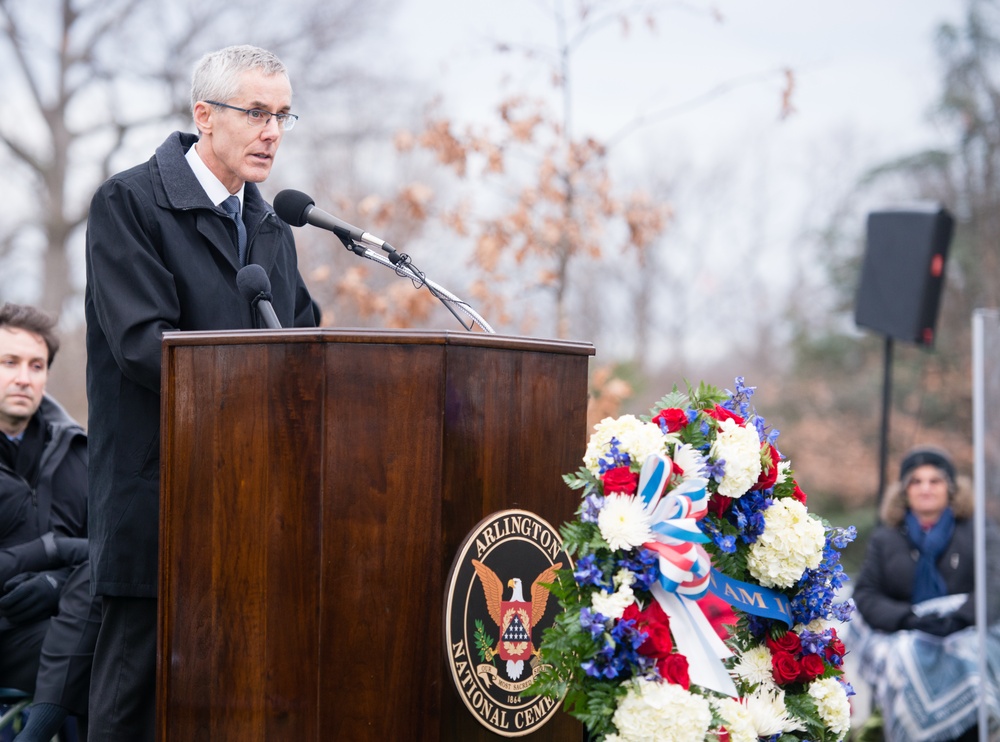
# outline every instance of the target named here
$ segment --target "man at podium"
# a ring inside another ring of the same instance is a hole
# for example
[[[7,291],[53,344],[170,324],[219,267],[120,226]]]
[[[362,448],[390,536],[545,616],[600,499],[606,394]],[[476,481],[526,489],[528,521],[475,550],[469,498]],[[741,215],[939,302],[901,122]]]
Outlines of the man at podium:
[[[95,655],[90,706],[90,742],[154,740],[155,718],[161,340],[164,332],[252,328],[258,326],[254,310],[237,290],[236,274],[244,264],[258,263],[270,278],[271,303],[281,326],[314,327],[321,316],[300,275],[291,229],[278,219],[255,185],[268,178],[280,141],[298,118],[291,111],[291,89],[286,68],[272,53],[250,46],[232,46],[202,57],[192,79],[192,112],[199,134],[172,133],[149,161],[110,178],[98,190],[91,203],[86,249],[87,386],[89,399],[91,564],[94,589],[103,599],[103,620]]]

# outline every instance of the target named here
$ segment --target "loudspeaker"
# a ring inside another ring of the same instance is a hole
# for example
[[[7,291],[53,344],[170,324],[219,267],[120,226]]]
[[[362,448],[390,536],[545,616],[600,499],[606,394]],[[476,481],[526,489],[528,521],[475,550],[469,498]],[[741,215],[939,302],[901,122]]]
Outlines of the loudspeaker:
[[[867,223],[867,241],[856,303],[855,318],[857,325],[867,327],[894,338],[927,346],[932,345],[948,251],[954,229],[954,220],[945,208],[936,206],[926,210],[888,210],[869,213]]]

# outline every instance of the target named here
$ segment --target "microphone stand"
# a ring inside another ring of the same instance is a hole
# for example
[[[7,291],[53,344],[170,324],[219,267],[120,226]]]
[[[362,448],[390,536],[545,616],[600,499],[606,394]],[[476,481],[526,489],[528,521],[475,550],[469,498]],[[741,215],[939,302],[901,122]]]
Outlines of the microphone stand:
[[[466,330],[471,331],[474,325],[478,325],[485,333],[496,334],[494,329],[467,303],[429,279],[413,265],[408,255],[390,249],[388,258],[381,256],[362,244],[349,238],[337,235],[346,248],[357,255],[389,268],[400,277],[409,278],[417,289],[424,285],[445,306]],[[460,311],[467,315],[472,321],[468,323],[459,313]]]

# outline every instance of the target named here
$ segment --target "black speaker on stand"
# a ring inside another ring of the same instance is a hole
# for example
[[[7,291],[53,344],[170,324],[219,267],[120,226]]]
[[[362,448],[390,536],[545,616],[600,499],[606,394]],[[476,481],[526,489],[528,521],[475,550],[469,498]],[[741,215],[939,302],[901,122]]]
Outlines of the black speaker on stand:
[[[949,246],[954,232],[954,220],[944,208],[936,204],[925,208],[895,209],[872,212],[868,215],[866,247],[855,308],[855,324],[880,332],[885,338],[882,426],[880,440],[879,485],[877,500],[881,502],[885,485],[891,391],[893,339],[929,347],[933,345],[935,329]]]

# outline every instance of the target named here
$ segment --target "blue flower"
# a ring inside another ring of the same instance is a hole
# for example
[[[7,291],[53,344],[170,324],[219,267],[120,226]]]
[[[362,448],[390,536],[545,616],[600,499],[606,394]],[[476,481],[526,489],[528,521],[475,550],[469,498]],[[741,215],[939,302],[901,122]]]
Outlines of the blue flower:
[[[857,537],[857,528],[853,525],[846,528],[834,528],[830,538],[830,543],[837,549],[842,550],[850,543],[854,541]]]
[[[735,378],[736,388],[735,393],[727,389],[726,392],[731,398],[722,405],[731,411],[737,412],[745,419],[750,418],[752,414],[755,414],[750,404],[750,400],[756,390],[756,387],[747,387],[744,382],[744,377],[740,376]]]
[[[713,536],[713,540],[721,551],[728,554],[735,553],[737,548],[735,536],[718,533]]]
[[[804,630],[800,635],[800,639],[801,645],[804,651],[810,654],[820,654],[824,649],[829,641],[832,637],[829,630],[821,633]]]
[[[853,600],[849,600],[843,602],[837,603],[832,606],[832,614],[835,619],[844,622],[850,621],[855,608]]]
[[[754,543],[763,532],[765,527],[764,511],[773,504],[773,499],[759,491],[751,491],[734,501],[733,506],[726,515],[727,519],[736,527],[743,542],[749,544]]]
[[[589,632],[592,638],[596,638],[604,633],[606,618],[599,613],[595,613],[590,609],[585,607],[580,610],[580,620],[581,628]]]
[[[633,556],[629,556],[627,551],[617,562],[617,566],[628,570],[633,574],[634,580],[633,585],[637,583],[644,589],[648,591],[658,578],[659,559],[656,553],[648,549],[638,548]]]
[[[604,576],[603,572],[596,563],[596,554],[588,554],[581,557],[577,562],[574,572],[574,578],[579,586],[584,586],[589,585],[600,586]]]
[[[769,634],[769,632],[773,621],[750,613],[746,614],[748,628],[752,636],[759,641],[764,641]]]
[[[620,467],[629,467],[631,464],[631,458],[629,454],[625,452],[621,452],[618,448],[621,442],[613,436],[610,441],[610,449],[608,454],[604,457],[598,459],[599,473],[604,475],[608,470]]]
[[[726,463],[724,459],[718,459],[714,461],[707,461],[704,471],[704,475],[708,478],[713,479],[718,482],[721,482],[725,475],[725,465]]]
[[[584,499],[580,509],[580,521],[587,523],[596,523],[600,512],[604,508],[605,498],[597,492],[591,492]]]
[[[593,659],[581,663],[582,668],[589,677],[613,679],[620,677],[627,677],[631,674],[628,659],[619,650],[620,644],[616,643],[611,636],[605,634],[603,645],[597,652]]]

